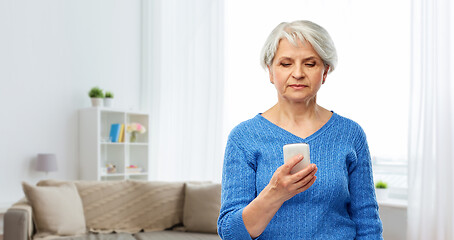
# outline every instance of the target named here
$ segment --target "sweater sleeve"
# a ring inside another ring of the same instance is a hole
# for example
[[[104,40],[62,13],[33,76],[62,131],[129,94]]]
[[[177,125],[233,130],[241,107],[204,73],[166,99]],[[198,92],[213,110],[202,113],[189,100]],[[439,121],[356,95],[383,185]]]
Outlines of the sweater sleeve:
[[[365,134],[363,130],[359,128],[360,131],[356,140],[355,149],[356,156],[349,167],[349,189],[351,198],[351,202],[349,206],[349,211],[352,219],[356,224],[356,240],[371,239],[382,239],[382,223],[379,216],[378,207],[376,200],[372,172],[371,159]]]
[[[218,232],[221,238],[225,240],[235,239],[236,240],[240,240],[245,239],[250,240],[251,238],[244,224],[242,216],[243,209],[256,197],[256,186],[255,182],[256,170],[252,154],[239,147],[239,144],[233,140],[232,133],[227,143],[224,160],[222,180],[222,191],[220,215],[218,219]]]

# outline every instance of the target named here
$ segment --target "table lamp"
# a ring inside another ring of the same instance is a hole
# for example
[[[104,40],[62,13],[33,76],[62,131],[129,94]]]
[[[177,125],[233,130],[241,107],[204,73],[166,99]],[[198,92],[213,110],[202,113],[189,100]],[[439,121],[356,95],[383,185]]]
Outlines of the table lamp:
[[[54,154],[38,154],[37,161],[36,170],[46,172],[46,176],[48,175],[48,171],[49,172],[57,171],[58,168],[57,167],[56,155]]]

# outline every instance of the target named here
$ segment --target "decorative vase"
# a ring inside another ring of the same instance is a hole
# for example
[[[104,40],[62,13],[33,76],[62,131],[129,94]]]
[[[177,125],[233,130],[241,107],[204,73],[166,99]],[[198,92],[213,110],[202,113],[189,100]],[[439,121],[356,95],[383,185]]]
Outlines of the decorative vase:
[[[104,107],[112,107],[113,99],[114,98],[104,98]]]
[[[132,133],[131,131],[130,141],[131,143],[136,142],[137,135],[136,137],[137,132],[133,131]]]
[[[93,107],[97,107],[101,106],[103,102],[103,98],[91,98],[92,105]]]
[[[388,198],[389,193],[389,189],[377,188],[375,189],[377,201],[386,201]]]

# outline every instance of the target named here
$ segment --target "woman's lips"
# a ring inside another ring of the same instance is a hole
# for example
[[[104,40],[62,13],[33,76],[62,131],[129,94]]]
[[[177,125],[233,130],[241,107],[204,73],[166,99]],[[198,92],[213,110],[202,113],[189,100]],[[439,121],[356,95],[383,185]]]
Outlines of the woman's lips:
[[[307,85],[299,84],[292,84],[288,86],[294,89],[298,89],[296,90],[301,89],[309,87]]]

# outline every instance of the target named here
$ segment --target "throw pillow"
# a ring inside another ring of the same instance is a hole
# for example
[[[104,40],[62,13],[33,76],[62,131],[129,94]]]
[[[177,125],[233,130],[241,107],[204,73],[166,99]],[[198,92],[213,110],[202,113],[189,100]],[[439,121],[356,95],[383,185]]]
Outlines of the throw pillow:
[[[186,230],[192,232],[196,232],[217,233],[217,221],[220,212],[221,198],[221,184],[211,183],[186,183],[185,188],[185,200],[184,207],[183,224]]]
[[[44,187],[40,186],[34,186],[23,182],[22,185],[25,195],[33,210],[33,217],[37,231],[37,236],[56,235],[77,235],[86,233],[86,228],[83,208],[81,199],[74,184],[70,183],[63,184],[59,186],[48,186]]]

